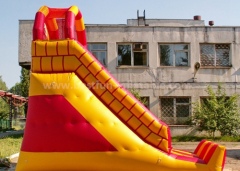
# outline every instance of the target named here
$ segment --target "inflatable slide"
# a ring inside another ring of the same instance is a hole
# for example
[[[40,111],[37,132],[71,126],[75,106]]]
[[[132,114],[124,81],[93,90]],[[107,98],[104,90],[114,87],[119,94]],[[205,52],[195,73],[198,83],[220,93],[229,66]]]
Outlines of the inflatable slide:
[[[203,139],[192,153],[175,149],[171,146],[171,135],[168,125],[158,119],[122,86],[97,60],[87,49],[87,45],[84,21],[81,13],[75,5],[65,9],[42,6],[36,14],[33,29],[32,54],[32,64],[31,69],[28,111],[24,136],[16,171],[29,171],[40,170],[57,171],[61,170],[96,171],[176,171],[223,171],[225,155],[225,147]]]

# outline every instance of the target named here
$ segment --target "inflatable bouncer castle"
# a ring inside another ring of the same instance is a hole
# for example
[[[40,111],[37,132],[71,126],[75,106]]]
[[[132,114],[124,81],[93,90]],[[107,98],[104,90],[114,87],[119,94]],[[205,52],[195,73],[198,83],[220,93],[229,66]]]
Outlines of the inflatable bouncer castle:
[[[84,21],[79,9],[75,6],[68,8],[50,8],[43,5],[36,14],[33,30],[32,55],[28,111],[25,131],[16,171],[57,171],[61,170],[66,171],[158,171],[223,171],[226,151],[224,147],[210,141],[202,140],[193,153],[175,149],[171,146],[171,136],[169,127],[147,109],[116,80],[112,76],[87,49],[87,44]]]

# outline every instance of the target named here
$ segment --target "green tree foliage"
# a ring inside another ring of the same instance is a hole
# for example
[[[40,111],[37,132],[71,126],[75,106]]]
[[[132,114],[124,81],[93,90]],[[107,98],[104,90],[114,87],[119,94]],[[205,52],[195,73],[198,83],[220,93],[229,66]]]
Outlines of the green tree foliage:
[[[2,76],[0,76],[0,90],[7,91],[8,87],[7,89],[6,83],[2,80]]]
[[[21,69],[20,83],[16,83],[10,90],[10,92],[24,97],[28,97],[29,88],[30,80],[30,71],[24,68]]]
[[[21,73],[20,80],[20,84],[21,90],[20,88],[21,94],[21,96],[26,97],[28,97],[29,90],[30,80],[30,70],[28,70],[24,68],[22,68]]]
[[[24,68],[21,69],[20,84],[20,88],[21,96],[28,98],[27,97],[29,96],[29,92],[30,78],[30,70],[28,70]],[[25,103],[24,108],[25,118],[27,113],[28,107],[28,103]]]
[[[146,99],[141,97],[140,94],[139,90],[132,88],[128,90],[133,94],[131,95],[135,95],[133,96],[137,99],[145,106],[147,105],[147,100]]]
[[[20,83],[16,83],[10,90],[11,93],[22,96],[27,98],[28,96],[29,91],[30,77],[30,71],[24,68],[21,69]],[[26,116],[27,110],[27,103],[25,103],[25,105],[19,108],[18,109],[18,114],[23,115],[21,114],[25,114]]]
[[[22,94],[21,89],[21,84],[20,83],[16,83],[13,87],[11,87],[9,91],[14,94],[19,95],[21,95]]]
[[[118,45],[118,65],[131,65],[131,46],[129,45]]]
[[[172,65],[171,64],[170,59],[170,49],[169,45],[161,45],[160,48],[161,57],[160,55],[161,60],[160,58],[161,65],[168,66]]]
[[[22,95],[21,88],[22,90],[21,85],[21,83],[16,83],[9,91],[14,94],[17,95],[23,96]],[[25,106],[23,105],[21,106],[17,106],[17,112],[16,110],[17,114],[15,115],[19,115],[23,116],[25,112]]]
[[[209,96],[208,98],[204,99],[200,102],[195,103],[193,109],[193,123],[197,125],[199,130],[200,131],[204,131],[208,132],[214,139],[216,131],[219,131],[221,134],[221,136],[236,136],[240,133],[238,133],[238,129],[240,128],[240,122],[239,113],[238,100],[239,96],[236,94],[230,95],[232,96],[227,96],[225,90],[222,86],[223,85],[219,84],[216,91],[214,91],[212,87],[208,85],[207,90],[206,90]]]
[[[7,103],[4,99],[0,97],[0,120],[3,119],[7,119],[8,114],[9,112],[9,108]],[[7,87],[5,82],[3,81],[1,75],[0,77],[0,90],[7,91],[8,88]]]

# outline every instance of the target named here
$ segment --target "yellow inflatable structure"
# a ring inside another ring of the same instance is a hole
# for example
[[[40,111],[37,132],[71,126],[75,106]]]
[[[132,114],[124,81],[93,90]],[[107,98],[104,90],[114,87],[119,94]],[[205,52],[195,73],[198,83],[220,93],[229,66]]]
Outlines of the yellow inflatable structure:
[[[65,9],[53,8],[42,6],[36,14],[33,30],[32,53],[32,60],[27,121],[16,171],[29,171],[40,170],[57,171],[61,170],[96,171],[167,171],[223,171],[226,151],[224,147],[209,141],[202,140],[193,153],[174,149],[171,145],[171,137],[168,125],[158,119],[125,89],[109,73],[86,48],[87,43],[83,18],[76,5]]]

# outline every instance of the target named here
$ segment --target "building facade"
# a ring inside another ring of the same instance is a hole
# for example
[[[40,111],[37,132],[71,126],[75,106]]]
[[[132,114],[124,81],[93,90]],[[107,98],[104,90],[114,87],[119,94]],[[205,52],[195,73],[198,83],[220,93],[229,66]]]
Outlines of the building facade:
[[[222,82],[228,96],[234,93],[240,93],[240,27],[220,26],[205,26],[204,21],[198,18],[181,20],[155,19],[145,19],[145,17],[138,17],[138,19],[128,19],[127,24],[105,25],[100,24],[92,25],[86,25],[88,48],[94,55],[109,71],[125,88],[129,89],[133,88],[139,90],[141,96],[147,100],[147,107],[160,119],[164,121],[171,126],[172,135],[179,135],[196,133],[187,123],[188,118],[192,116],[192,109],[193,103],[208,96],[206,89],[209,84],[215,89]],[[33,20],[19,20],[19,65],[26,68],[30,68],[31,62],[31,45]]]

